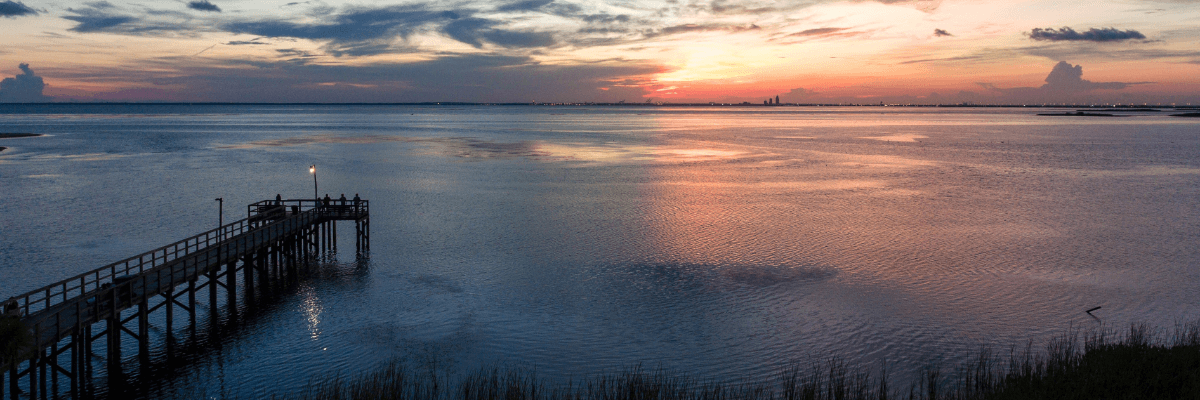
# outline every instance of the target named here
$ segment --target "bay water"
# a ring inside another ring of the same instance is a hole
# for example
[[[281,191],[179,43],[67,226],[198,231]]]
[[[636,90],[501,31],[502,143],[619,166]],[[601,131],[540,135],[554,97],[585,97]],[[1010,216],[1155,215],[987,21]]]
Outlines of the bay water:
[[[246,204],[275,197],[312,198],[314,163],[319,193],[371,200],[371,254],[355,259],[351,224],[341,226],[340,253],[320,274],[240,319],[229,333],[158,372],[128,368],[142,398],[251,398],[295,392],[313,381],[368,372],[394,359],[453,374],[494,366],[529,369],[554,382],[613,372],[638,364],[716,380],[770,379],[784,365],[838,358],[867,371],[884,364],[901,375],[929,365],[955,366],[986,346],[1005,353],[1074,329],[1122,328],[1135,321],[1163,327],[1200,318],[1200,122],[1149,112],[1123,118],[1037,117],[1038,110],[1015,108],[776,107],[632,107],[317,105],[2,105],[0,132],[45,133],[45,137],[0,140],[0,231],[0,298],[8,298],[217,226],[219,197],[224,199],[225,222],[244,217]]]

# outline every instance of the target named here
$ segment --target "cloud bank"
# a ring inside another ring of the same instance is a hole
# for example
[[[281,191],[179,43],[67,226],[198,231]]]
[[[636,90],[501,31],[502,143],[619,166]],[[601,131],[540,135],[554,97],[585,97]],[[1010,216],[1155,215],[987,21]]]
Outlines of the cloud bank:
[[[1123,89],[1129,85],[1128,83],[1116,82],[1094,82],[1082,79],[1083,71],[1081,65],[1072,65],[1065,61],[1060,61],[1052,70],[1045,80],[1046,84],[1041,87],[1041,89],[1053,92],[1073,93],[1090,91],[1095,90],[1116,90]]]
[[[1027,34],[1031,39],[1041,41],[1077,41],[1100,42],[1114,42],[1130,40],[1137,40],[1146,39],[1145,35],[1135,30],[1127,30],[1123,31],[1115,28],[1091,28],[1084,32],[1078,32],[1069,27],[1063,27],[1058,29],[1050,28],[1035,28]]]
[[[38,76],[30,69],[28,64],[23,63],[18,66],[24,72],[13,77],[3,79],[0,83],[0,102],[39,102],[48,101],[49,99],[43,95],[43,91],[46,86],[42,77]]]
[[[4,17],[9,18],[23,16],[38,15],[37,11],[19,2],[9,0],[7,1],[0,2],[0,17]]]

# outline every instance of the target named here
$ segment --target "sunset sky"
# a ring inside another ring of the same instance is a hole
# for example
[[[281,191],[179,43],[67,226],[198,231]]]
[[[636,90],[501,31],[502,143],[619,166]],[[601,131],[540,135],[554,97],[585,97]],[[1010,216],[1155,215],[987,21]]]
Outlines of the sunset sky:
[[[397,1],[289,1],[209,0],[171,2],[0,0],[0,101],[420,102],[425,101],[498,102],[709,102],[758,102],[777,95],[786,103],[938,103],[1200,103],[1200,0],[1073,0],[1051,1],[931,0],[906,1],[558,0],[439,2]]]

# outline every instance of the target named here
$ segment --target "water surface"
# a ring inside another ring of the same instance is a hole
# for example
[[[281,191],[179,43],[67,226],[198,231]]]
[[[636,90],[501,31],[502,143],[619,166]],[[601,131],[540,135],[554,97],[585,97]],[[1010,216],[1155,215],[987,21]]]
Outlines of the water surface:
[[[532,368],[552,380],[615,371],[639,362],[710,378],[769,378],[783,363],[837,355],[858,366],[889,362],[897,372],[935,363],[951,366],[984,344],[1006,349],[1079,327],[1120,326],[1138,320],[1165,327],[1200,315],[1200,122],[1157,115],[1102,119],[1040,118],[1023,109],[521,107],[313,106],[1,106],[0,131],[44,133],[44,138],[0,139],[0,252],[0,297],[12,296],[216,226],[218,196],[225,199],[227,219],[243,214],[243,205],[280,194],[287,199],[312,196],[308,165],[317,164],[320,192],[372,200],[372,255],[361,264],[345,253],[322,274],[239,323],[236,331],[172,369],[140,381],[146,397],[252,397],[292,391],[315,379],[364,372],[396,357],[451,371],[497,364]],[[1100,305],[1099,321],[1082,312]]]

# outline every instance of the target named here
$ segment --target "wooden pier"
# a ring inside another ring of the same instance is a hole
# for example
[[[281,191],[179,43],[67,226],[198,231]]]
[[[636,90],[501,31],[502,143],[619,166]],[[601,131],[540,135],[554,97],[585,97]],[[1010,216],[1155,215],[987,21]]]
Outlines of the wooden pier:
[[[151,316],[153,312],[162,326],[154,329],[170,338],[183,330],[196,338],[197,315],[206,304],[212,317],[217,316],[223,291],[226,306],[235,314],[239,305],[238,286],[244,291],[241,301],[252,308],[259,297],[270,295],[273,281],[298,281],[322,258],[337,250],[337,221],[354,221],[356,256],[370,251],[369,202],[356,200],[267,200],[248,205],[247,218],[0,302],[0,322],[19,327],[18,334],[0,346],[8,354],[0,354],[0,399],[91,398],[90,380],[95,376],[95,359],[102,358],[108,377],[122,376],[122,341],[125,336],[135,340],[138,358],[143,367],[151,363]],[[187,314],[187,326],[174,327],[177,311]]]

